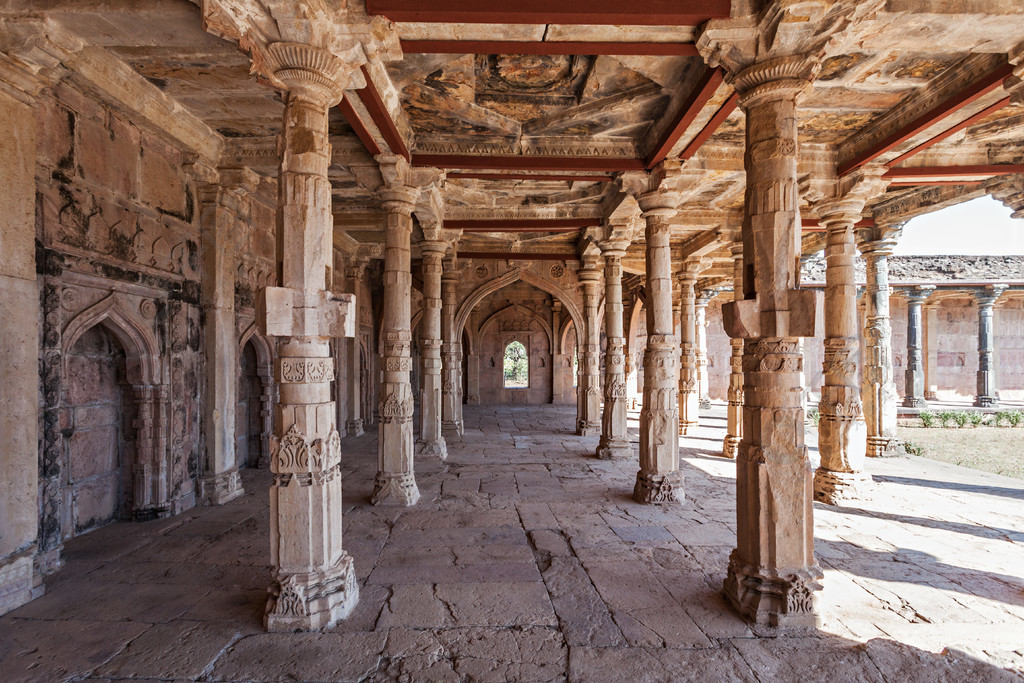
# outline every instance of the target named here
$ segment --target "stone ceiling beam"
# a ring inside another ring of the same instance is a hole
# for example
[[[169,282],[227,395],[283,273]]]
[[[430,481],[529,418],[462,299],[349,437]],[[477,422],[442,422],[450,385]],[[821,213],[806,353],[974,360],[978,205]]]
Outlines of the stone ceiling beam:
[[[695,46],[689,42],[594,42],[572,41],[501,41],[479,40],[401,40],[401,46],[404,54],[454,54],[458,55],[475,54],[562,55],[662,56],[699,56]]]
[[[719,67],[706,70],[694,87],[689,97],[682,103],[665,128],[663,134],[645,161],[645,168],[652,168],[666,158],[674,146],[708,103],[712,100],[724,83],[725,72]]]
[[[490,0],[486,2],[476,2],[472,0],[435,0],[427,5],[417,0],[366,0],[367,14],[384,16],[395,22],[486,23],[505,24],[549,24],[697,26],[710,19],[728,19],[731,9],[731,0],[649,0],[643,3],[623,3],[616,0],[591,0],[584,4],[571,0]]]

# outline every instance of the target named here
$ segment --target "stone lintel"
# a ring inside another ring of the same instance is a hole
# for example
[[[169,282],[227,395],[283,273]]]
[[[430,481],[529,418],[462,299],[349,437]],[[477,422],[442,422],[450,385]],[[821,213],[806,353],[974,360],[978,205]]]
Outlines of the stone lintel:
[[[824,299],[822,292],[806,289],[789,290],[789,311],[761,311],[758,300],[742,300],[724,303],[722,307],[723,322],[726,332],[731,338],[750,339],[765,337],[823,337]],[[765,326],[766,318],[769,324]]]

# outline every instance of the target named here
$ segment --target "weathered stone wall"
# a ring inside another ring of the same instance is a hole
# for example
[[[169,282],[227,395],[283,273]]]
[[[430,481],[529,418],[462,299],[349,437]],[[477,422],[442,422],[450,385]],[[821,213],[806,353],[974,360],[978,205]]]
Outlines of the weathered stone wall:
[[[1024,299],[1017,298],[1004,304],[996,309],[995,316],[996,333],[995,338],[997,378],[997,388],[1000,398],[1008,400],[1024,400]]]
[[[36,238],[42,315],[41,334],[40,546],[42,567],[55,561],[61,538],[68,538],[81,515],[73,512],[74,501],[65,498],[73,471],[96,470],[100,465],[80,462],[86,453],[77,451],[73,468],[71,445],[83,440],[65,408],[106,400],[101,387],[80,381],[69,382],[67,354],[92,327],[100,324],[127,357],[125,378],[141,416],[126,426],[134,435],[133,463],[122,458],[120,468],[132,472],[130,516],[149,517],[176,513],[195,504],[194,481],[200,456],[201,314],[199,303],[199,247],[195,186],[184,170],[184,154],[64,83],[40,99],[36,113],[40,132],[37,156]]]

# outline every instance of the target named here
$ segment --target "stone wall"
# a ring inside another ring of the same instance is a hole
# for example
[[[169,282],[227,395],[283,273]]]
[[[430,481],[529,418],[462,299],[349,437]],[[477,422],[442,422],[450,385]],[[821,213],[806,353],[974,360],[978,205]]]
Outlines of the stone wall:
[[[131,510],[122,505],[118,516],[142,518],[173,514],[193,505],[200,452],[201,327],[199,241],[195,186],[184,170],[185,155],[64,83],[40,100],[36,111],[39,136],[36,172],[36,239],[42,319],[40,405],[40,529],[41,567],[56,563],[60,542],[93,517],[82,510],[107,504],[95,499],[87,505],[85,489],[75,484],[81,474],[108,466],[82,462],[89,454],[83,408],[113,400],[113,388],[69,374],[69,351],[96,326],[102,327],[113,356],[123,352],[126,366],[118,385],[127,386],[139,418],[119,425],[133,445],[119,454],[122,477],[131,472],[124,494]]]

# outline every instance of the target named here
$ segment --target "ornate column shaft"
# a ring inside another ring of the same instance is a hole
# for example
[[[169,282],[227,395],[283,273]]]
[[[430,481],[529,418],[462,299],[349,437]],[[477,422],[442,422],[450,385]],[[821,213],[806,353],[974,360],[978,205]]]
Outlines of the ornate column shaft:
[[[624,350],[625,346],[622,295],[622,269],[621,260],[629,243],[612,242],[602,245],[605,262],[605,324],[606,344],[604,400],[601,439],[595,455],[599,458],[606,459],[627,458],[632,456],[627,430],[627,398]]]
[[[978,344],[979,358],[979,367],[977,375],[977,392],[974,405],[980,407],[994,407],[998,406],[996,375],[996,369],[994,363],[994,306],[1007,285],[990,285],[975,294],[978,302],[979,322]]]
[[[421,245],[423,264],[423,299],[424,313],[421,325],[421,351],[422,355],[420,417],[420,437],[416,445],[418,454],[434,456],[444,460],[447,456],[446,442],[441,432],[442,408],[442,361],[441,356],[442,334],[442,263],[447,245],[440,241],[424,241]]]
[[[582,332],[582,339],[578,340],[580,369],[578,404],[577,434],[583,436],[599,435],[601,428],[601,404],[599,366],[600,368],[599,321],[598,309],[600,280],[601,276],[596,257],[584,257],[584,267],[579,273],[579,278],[582,284],[584,307],[584,324],[585,328]]]
[[[380,368],[381,382],[380,387],[378,437],[378,468],[371,501],[374,505],[382,504],[408,506],[415,504],[420,495],[414,476],[413,409],[414,405],[411,382],[411,266],[410,259],[412,223],[412,212],[420,189],[402,184],[399,170],[385,172],[385,179],[391,181],[380,193],[386,213],[383,308],[381,338]],[[404,159],[381,154],[378,158],[382,166],[405,167]]]
[[[561,305],[559,300],[552,296],[551,309],[552,341],[550,362],[552,389],[552,403],[560,402],[564,395],[564,371],[563,366],[564,354],[560,353]]]
[[[819,431],[820,465],[814,476],[814,495],[816,500],[830,504],[839,504],[845,500],[857,498],[870,476],[863,472],[866,447],[867,431],[863,415],[858,360],[859,351],[856,277],[855,272],[856,255],[854,225],[861,217],[864,201],[856,199],[830,201],[820,206],[818,212],[826,231],[825,334],[823,368],[824,385],[821,393]]]
[[[696,362],[698,383],[698,400],[700,408],[706,409],[711,407],[709,388],[708,355],[707,348],[707,307],[710,302],[718,293],[718,289],[704,289],[696,296],[695,305]]]
[[[742,360],[743,354],[743,339],[734,337],[730,342],[731,347],[727,418],[727,433],[723,440],[722,456],[735,460],[742,437],[742,410],[744,401]],[[734,301],[743,300],[743,242],[734,242],[730,247],[734,265],[733,282]]]
[[[442,286],[442,356],[443,360],[442,405],[442,427],[455,429],[460,436],[463,432],[462,407],[462,355],[463,351],[459,332],[455,328],[455,320],[457,304],[457,288],[459,281],[458,274],[455,270],[453,258],[445,259],[441,278]],[[474,394],[479,404],[479,388],[475,389],[470,387],[469,394],[472,403]]]
[[[693,429],[699,425],[699,375],[696,336],[696,297],[695,288],[698,264],[689,261],[680,276],[680,337],[681,357],[679,383],[679,435],[691,434]]]
[[[204,185],[200,192],[201,209],[200,214],[202,249],[202,300],[204,316],[204,345],[206,388],[203,415],[205,458],[205,471],[199,482],[199,500],[205,504],[219,505],[234,499],[244,492],[239,474],[235,443],[235,409],[237,402],[238,349],[235,330],[235,238],[241,221],[239,205],[246,193],[254,192],[259,179],[248,169],[225,169],[217,180]]]
[[[907,303],[908,307],[907,328],[907,367],[906,371],[904,407],[923,408],[927,406],[925,397],[926,391],[923,349],[924,338],[922,321],[923,306],[931,292],[936,288],[933,286],[919,286],[908,292]]]
[[[814,558],[812,480],[804,438],[804,411],[802,405],[800,337],[817,335],[819,299],[813,291],[799,289],[799,252],[801,228],[798,206],[796,98],[811,80],[804,59],[784,56],[748,67],[734,79],[746,117],[746,217],[743,224],[744,299],[726,304],[723,311],[729,336],[745,338],[742,366],[744,377],[743,435],[737,458],[737,546],[730,559],[724,593],[741,614],[761,624],[815,626],[817,597],[823,575]]]
[[[282,154],[279,181],[279,252],[282,256],[280,287],[266,287],[260,310],[267,334],[277,338],[276,378],[279,386],[271,464],[274,480],[270,493],[271,553],[273,583],[266,613],[267,629],[286,631],[324,628],[349,614],[359,597],[352,558],[342,547],[341,451],[331,384],[334,380],[334,364],[330,354],[329,337],[354,335],[354,301],[350,294],[335,298],[325,290],[331,280],[332,239],[331,188],[327,175],[331,153],[328,138],[328,110],[338,102],[356,67],[319,48],[289,43],[274,43],[266,49],[268,63],[275,76],[288,87],[280,147]]]
[[[364,421],[362,413],[362,377],[363,373],[360,343],[358,333],[355,337],[345,340],[345,350],[349,371],[346,389],[348,396],[348,418],[346,426],[348,435],[355,437],[362,436],[364,432]],[[346,292],[354,296],[358,295],[363,277],[369,260],[363,257],[354,257],[349,260],[345,270]]]
[[[647,297],[647,345],[644,360],[644,401],[640,416],[639,467],[633,497],[637,502],[651,504],[679,502],[683,499],[683,478],[679,468],[677,428],[678,420],[678,339],[675,335],[672,317],[672,266],[669,240],[671,231],[670,220],[676,212],[678,193],[655,190],[636,197],[645,218]]]
[[[890,290],[888,282],[888,256],[892,254],[899,232],[890,228],[866,229],[861,235],[859,247],[866,261],[867,279],[865,293],[864,366],[863,371],[862,400],[864,416],[867,427],[867,456],[880,457],[897,449],[896,426],[898,397],[895,385],[891,349]]]

